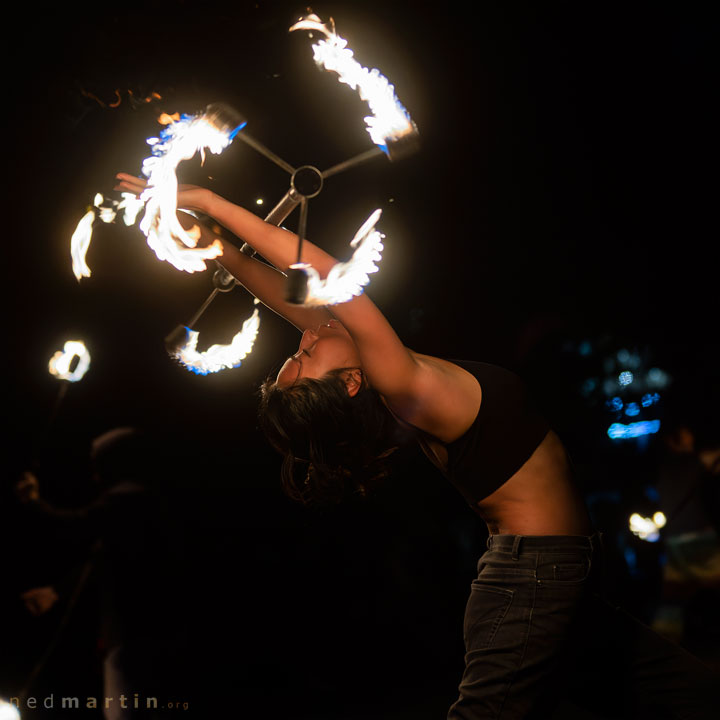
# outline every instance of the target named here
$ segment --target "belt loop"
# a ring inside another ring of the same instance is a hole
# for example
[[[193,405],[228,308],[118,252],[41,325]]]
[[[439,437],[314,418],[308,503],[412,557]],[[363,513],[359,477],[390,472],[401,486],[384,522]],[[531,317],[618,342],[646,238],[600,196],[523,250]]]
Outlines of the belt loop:
[[[516,535],[513,542],[512,553],[512,560],[519,560],[519,552],[521,540],[524,538],[520,535]]]

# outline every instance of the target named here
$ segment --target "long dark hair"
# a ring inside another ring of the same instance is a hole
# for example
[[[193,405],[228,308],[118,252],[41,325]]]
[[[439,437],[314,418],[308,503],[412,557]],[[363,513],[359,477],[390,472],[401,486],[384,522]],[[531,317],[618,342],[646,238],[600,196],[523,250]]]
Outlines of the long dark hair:
[[[269,377],[260,388],[261,399],[259,413],[260,426],[270,442],[283,456],[281,475],[283,489],[289,497],[306,505],[322,505],[339,502],[352,496],[363,496],[389,472],[388,458],[401,446],[407,445],[413,435],[395,420],[377,391],[372,388],[363,377],[361,387],[352,398],[349,394],[343,376],[356,368],[341,368],[329,372],[321,378],[302,378],[291,386],[281,387]]]

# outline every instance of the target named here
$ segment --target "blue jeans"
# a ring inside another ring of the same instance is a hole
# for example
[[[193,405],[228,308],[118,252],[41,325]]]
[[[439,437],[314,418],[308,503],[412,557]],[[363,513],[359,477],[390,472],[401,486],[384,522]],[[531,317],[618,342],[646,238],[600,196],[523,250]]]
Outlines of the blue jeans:
[[[459,689],[460,695],[449,711],[448,720],[510,720],[532,718],[548,720],[561,700],[569,700],[603,718],[717,718],[719,705],[720,677],[689,653],[657,635],[628,614],[605,601],[601,594],[602,557],[600,535],[585,537],[492,535],[488,540],[488,549],[479,560],[477,579],[473,581],[464,619],[465,669]]]

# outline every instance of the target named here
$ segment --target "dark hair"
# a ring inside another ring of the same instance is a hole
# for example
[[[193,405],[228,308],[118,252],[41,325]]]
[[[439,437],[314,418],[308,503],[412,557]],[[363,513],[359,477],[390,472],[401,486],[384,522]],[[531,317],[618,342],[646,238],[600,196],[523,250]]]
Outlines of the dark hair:
[[[266,380],[261,387],[259,418],[261,427],[270,442],[283,456],[281,475],[283,489],[289,497],[306,505],[337,503],[353,495],[363,495],[389,472],[387,458],[411,436],[393,417],[376,390],[369,386],[363,376],[362,386],[353,398],[347,391],[344,375],[355,368],[341,368],[329,372],[321,378],[302,378],[291,386],[281,387],[272,379]]]

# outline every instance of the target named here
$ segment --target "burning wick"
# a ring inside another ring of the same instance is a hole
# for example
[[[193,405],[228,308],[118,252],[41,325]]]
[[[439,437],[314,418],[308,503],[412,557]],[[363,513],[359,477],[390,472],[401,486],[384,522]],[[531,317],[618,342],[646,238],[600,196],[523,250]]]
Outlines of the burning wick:
[[[325,37],[312,46],[316,63],[325,70],[337,72],[339,82],[349,85],[353,90],[357,90],[361,99],[367,102],[373,115],[365,118],[368,132],[373,142],[387,154],[389,145],[409,136],[417,134],[417,129],[409,114],[395,95],[394,88],[384,76],[376,69],[369,70],[361,65],[354,59],[352,50],[347,47],[347,41],[335,33],[333,20],[324,25],[317,15],[311,14],[302,18],[289,29],[290,32],[301,29],[321,32]]]
[[[71,252],[73,272],[79,282],[82,277],[91,277],[91,271],[86,261],[86,255],[92,239],[92,232],[96,217],[105,223],[114,222],[118,211],[123,210],[123,220],[126,225],[132,225],[136,220],[138,214],[145,203],[131,193],[121,193],[121,201],[107,200],[98,192],[93,201],[93,205],[80,220],[71,239]]]
[[[302,304],[306,306],[320,306],[344,303],[361,294],[369,281],[368,275],[378,270],[376,263],[382,259],[381,252],[384,248],[382,241],[385,235],[374,229],[383,211],[376,209],[356,233],[350,244],[355,250],[350,260],[343,263],[337,263],[330,271],[325,280],[321,279],[318,273],[312,266],[300,263],[291,266],[291,268],[304,270],[307,276],[308,295]]]
[[[70,340],[65,342],[63,351],[57,351],[52,357],[49,362],[49,372],[60,380],[65,380],[69,382],[76,382],[82,379],[89,368],[90,364],[90,355],[83,342]],[[76,356],[78,360],[74,370],[70,369]]]
[[[251,352],[259,330],[259,313],[256,308],[253,313],[243,324],[241,331],[236,334],[228,345],[213,345],[203,352],[197,351],[199,332],[184,327],[186,337],[185,342],[172,353],[175,358],[189,370],[197,374],[204,375],[228,368],[238,367],[243,359]]]
[[[206,248],[197,248],[197,239],[184,230],[176,216],[178,183],[175,170],[181,161],[191,159],[197,152],[201,153],[203,161],[206,148],[215,155],[221,153],[245,124],[244,120],[233,128],[227,122],[228,115],[221,106],[211,106],[201,115],[182,115],[180,119],[164,114],[161,119],[165,125],[158,138],[151,138],[147,141],[152,147],[152,156],[144,160],[142,169],[148,180],[148,186],[139,197],[145,204],[145,213],[140,225],[141,231],[146,235],[148,244],[160,260],[166,260],[179,270],[193,272],[206,269],[205,260],[215,258],[222,254],[222,244],[217,240]]]

